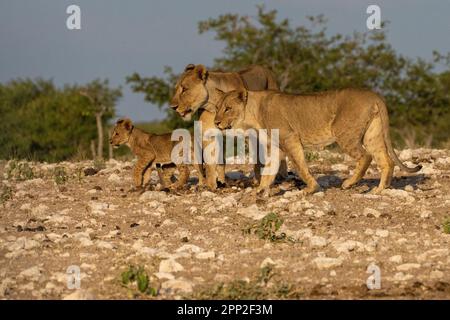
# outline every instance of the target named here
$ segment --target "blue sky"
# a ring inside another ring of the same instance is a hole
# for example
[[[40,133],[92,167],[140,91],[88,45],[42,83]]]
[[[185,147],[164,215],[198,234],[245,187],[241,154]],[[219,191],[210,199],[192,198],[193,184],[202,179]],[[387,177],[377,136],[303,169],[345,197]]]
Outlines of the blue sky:
[[[278,9],[280,18],[289,18],[294,26],[306,23],[305,16],[323,14],[328,18],[328,28],[330,33],[350,34],[354,31],[366,32],[366,9],[369,4],[380,5],[383,20],[390,20],[388,41],[401,53],[407,56],[429,59],[434,49],[444,53],[450,52],[450,0],[398,0],[394,1],[376,0],[276,0],[271,1],[241,0],[178,0],[153,1],[149,0],[72,0],[0,0],[0,83],[19,77],[40,77],[53,80],[58,86],[68,82],[82,84],[97,78],[109,78],[113,85],[122,85],[125,93],[118,106],[118,115],[131,117],[135,121],[144,121],[164,118],[164,113],[143,100],[143,95],[133,93],[125,83],[125,77],[136,71],[144,75],[162,75],[165,64],[171,66],[179,73],[187,63],[200,63],[211,65],[214,57],[220,56],[223,44],[214,40],[212,34],[197,35],[197,21],[225,13],[256,14],[256,5],[264,3],[268,9]],[[82,31],[69,31],[66,27],[66,9],[71,3],[81,6]]]

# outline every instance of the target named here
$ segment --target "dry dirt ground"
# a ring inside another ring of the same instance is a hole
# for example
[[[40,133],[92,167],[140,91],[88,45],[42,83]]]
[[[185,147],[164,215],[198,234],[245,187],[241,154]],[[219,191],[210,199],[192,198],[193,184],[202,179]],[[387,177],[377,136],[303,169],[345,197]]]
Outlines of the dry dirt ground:
[[[326,151],[309,154],[311,168],[323,190],[317,194],[304,196],[298,191],[304,186],[291,174],[288,180],[274,186],[269,198],[257,197],[249,179],[241,177],[249,174],[251,168],[228,168],[228,185],[214,193],[196,189],[193,172],[190,189],[168,194],[162,191],[130,192],[132,162],[107,161],[104,169],[93,175],[85,175],[84,170],[93,166],[93,161],[55,164],[4,162],[0,164],[0,299],[120,299],[124,298],[155,299],[189,298],[196,299],[222,298],[293,299],[368,299],[415,298],[450,299],[450,222],[445,220],[450,219],[450,152],[446,150],[402,150],[401,157],[408,164],[420,162],[424,167],[419,173],[408,175],[396,170],[392,188],[379,195],[371,195],[366,192],[378,183],[378,171],[373,164],[360,185],[350,190],[340,190],[340,184],[353,170],[354,162],[339,154]],[[131,266],[142,269],[136,283],[130,272],[122,276]]]

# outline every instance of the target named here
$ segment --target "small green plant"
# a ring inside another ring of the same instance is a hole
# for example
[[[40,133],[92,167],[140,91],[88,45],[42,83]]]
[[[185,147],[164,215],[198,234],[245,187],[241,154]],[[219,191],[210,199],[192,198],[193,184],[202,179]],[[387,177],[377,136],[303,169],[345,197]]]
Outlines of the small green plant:
[[[200,299],[239,300],[278,299],[291,299],[301,297],[301,293],[295,290],[294,286],[278,281],[274,281],[271,286],[268,285],[269,281],[275,276],[272,266],[267,266],[260,269],[258,275],[249,281],[240,280],[236,280],[226,283],[222,283],[201,289],[191,297],[187,298]]]
[[[271,212],[264,217],[261,221],[243,229],[243,234],[253,234],[257,235],[260,239],[265,240],[269,240],[274,242],[279,241],[288,240],[285,233],[279,233],[278,231],[283,223],[283,219],[279,217],[276,213]]]
[[[149,277],[143,267],[130,266],[128,269],[121,274],[121,281],[123,286],[129,287],[129,285],[136,283],[137,288],[141,293],[146,294],[151,296],[155,296],[158,294],[158,290],[156,288],[150,287]]]
[[[83,179],[84,174],[83,169],[82,167],[77,167],[75,170],[75,175],[74,173],[76,180],[77,178],[78,183],[82,183],[81,182]]]
[[[69,177],[64,167],[58,166],[54,168],[52,173],[54,180],[57,185],[61,185],[66,183],[68,181]]]
[[[305,154],[305,159],[308,161],[314,161],[319,159],[319,154],[316,152],[310,151],[306,151]]]
[[[447,234],[450,234],[450,217],[448,217],[448,219],[447,217],[443,223],[443,232]]]
[[[35,172],[34,172],[32,167],[26,162],[19,162],[16,160],[11,160],[7,166],[6,171],[7,180],[12,179],[19,181],[23,181],[33,179],[35,178]]]
[[[4,185],[1,190],[0,197],[0,204],[2,204],[2,205],[8,201],[8,200],[12,199],[13,191],[11,187]]]
[[[104,159],[98,157],[94,159],[93,163],[93,167],[97,172],[106,168],[106,164]]]

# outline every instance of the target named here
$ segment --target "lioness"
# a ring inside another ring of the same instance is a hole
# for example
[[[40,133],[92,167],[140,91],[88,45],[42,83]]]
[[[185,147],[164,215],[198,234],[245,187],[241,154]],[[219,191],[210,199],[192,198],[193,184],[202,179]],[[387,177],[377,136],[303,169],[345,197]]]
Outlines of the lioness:
[[[164,177],[162,170],[162,165],[172,164],[171,155],[173,147],[177,142],[171,140],[171,133],[167,134],[157,135],[148,133],[134,126],[130,119],[121,119],[117,121],[110,138],[110,144],[117,146],[126,144],[138,158],[133,170],[133,180],[135,188],[139,190],[147,184],[146,178],[151,176],[146,171],[156,166],[162,188],[166,188]],[[176,189],[185,185],[189,177],[190,170],[187,164],[176,164],[180,174],[177,181],[167,187],[171,189]],[[198,173],[199,185],[203,180],[203,174],[201,165],[195,163],[194,165]]]
[[[319,189],[319,185],[310,173],[305,160],[303,147],[316,146],[322,147],[335,142],[347,153],[358,161],[353,176],[344,181],[342,186],[345,190],[356,184],[362,178],[373,158],[381,170],[380,184],[371,193],[378,193],[390,185],[391,179],[393,174],[394,162],[404,171],[412,173],[421,170],[421,165],[412,168],[406,167],[398,158],[393,149],[389,133],[388,113],[384,100],[378,94],[367,90],[345,89],[308,95],[296,95],[270,91],[262,91],[258,92],[242,90],[230,92],[224,95],[219,104],[219,110],[215,119],[216,125],[222,129],[232,128],[279,129],[280,147],[294,163],[301,178],[307,184],[304,193],[313,193]],[[267,191],[273,181],[273,176],[263,176],[258,191]]]
[[[171,107],[181,116],[186,120],[190,120],[193,114],[200,108],[201,112],[199,120],[202,124],[202,137],[205,130],[215,128],[214,119],[217,108],[217,104],[220,97],[220,92],[226,92],[234,90],[278,90],[278,86],[271,71],[261,66],[255,65],[238,72],[216,72],[208,71],[206,67],[201,65],[188,64],[176,84],[174,95],[170,103]],[[206,165],[206,184],[212,190],[216,189],[216,180],[218,179],[220,183],[225,183],[224,165]],[[286,161],[282,160],[280,166],[280,175],[287,176],[287,170]],[[255,166],[255,174],[258,180],[259,166]],[[203,141],[204,148],[212,141]],[[280,155],[284,160],[286,156]]]

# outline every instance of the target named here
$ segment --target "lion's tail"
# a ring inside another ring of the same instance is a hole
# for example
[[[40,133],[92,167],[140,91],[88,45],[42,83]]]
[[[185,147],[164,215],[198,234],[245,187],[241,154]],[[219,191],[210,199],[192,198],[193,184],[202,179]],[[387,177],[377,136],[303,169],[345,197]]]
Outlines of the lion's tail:
[[[386,105],[384,101],[380,99],[380,101],[376,103],[378,108],[379,113],[381,118],[383,134],[385,143],[388,153],[391,158],[403,171],[411,173],[418,172],[422,167],[421,165],[417,165],[412,168],[405,166],[400,160],[393,149],[392,142],[390,138],[389,129],[389,119]]]

